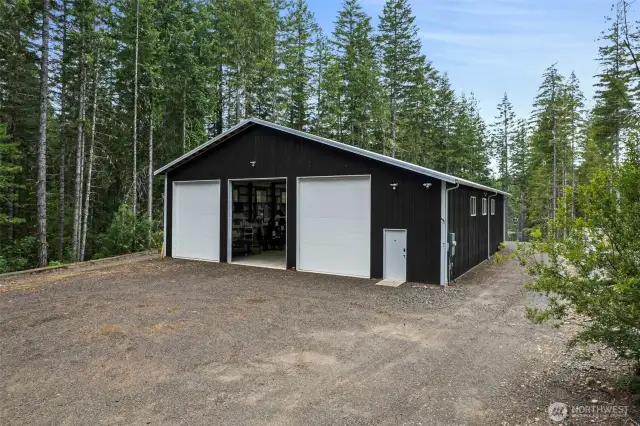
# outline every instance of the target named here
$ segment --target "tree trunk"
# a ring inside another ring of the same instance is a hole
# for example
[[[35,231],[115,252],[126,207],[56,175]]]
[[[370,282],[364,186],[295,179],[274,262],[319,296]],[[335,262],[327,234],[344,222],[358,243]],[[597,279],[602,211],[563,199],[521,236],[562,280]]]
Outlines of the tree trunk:
[[[553,146],[552,159],[552,222],[555,228],[556,222],[557,194],[557,166],[556,143],[556,126],[555,103],[555,83],[553,83],[552,86],[551,102],[552,108],[552,142]],[[554,235],[557,236],[555,229],[554,230]]]
[[[524,236],[523,232],[524,228],[524,224],[526,215],[525,192],[521,190],[520,203],[521,203],[520,210],[520,218],[519,229],[521,237],[521,241],[524,242]]]
[[[82,204],[82,180],[84,172],[84,163],[83,159],[84,155],[84,136],[85,104],[86,74],[83,49],[81,49],[81,74],[79,108],[76,151],[75,191],[74,198],[74,209],[72,241],[72,254],[73,260],[79,260],[79,241]]]
[[[151,223],[153,215],[153,107],[151,107],[149,122],[149,130],[148,153],[148,169],[147,210],[147,215],[149,223],[148,245],[151,246],[151,236],[152,234]]]
[[[395,158],[396,152],[396,99],[395,86],[395,82],[392,82],[393,87],[391,97],[391,137],[393,145],[391,153],[391,157]]]
[[[575,192],[576,188],[575,183],[575,129],[575,122],[572,128],[571,151],[570,155],[571,159],[571,186],[572,190],[571,203],[571,218],[575,220]]]
[[[183,89],[183,105],[182,130],[182,142],[183,154],[186,153],[186,80]]]
[[[510,125],[509,121],[509,115],[508,112],[505,116],[504,129],[503,154],[502,152],[503,160],[503,180],[502,184],[503,188],[503,191],[508,192],[509,190],[509,153],[508,149],[509,143],[509,129]],[[508,200],[505,200],[505,206],[504,213],[505,217],[504,220],[507,225],[507,234],[510,227],[509,220],[509,212],[510,212]],[[504,237],[508,240],[508,234]]]
[[[47,125],[48,99],[48,82],[49,28],[49,11],[50,5],[49,0],[43,0],[43,14],[42,33],[41,60],[40,103],[39,134],[37,165],[37,207],[38,241],[37,253],[38,259],[38,266],[42,267],[47,266],[48,262],[47,240],[46,217],[46,159],[47,137],[46,133]]]
[[[136,29],[135,48],[134,71],[134,88],[133,111],[133,155],[132,178],[132,211],[134,218],[134,228],[135,226],[135,218],[137,214],[137,123],[138,82],[138,67],[139,45],[139,6],[140,0],[136,0]]]
[[[83,211],[81,240],[79,260],[84,260],[86,244],[88,224],[88,217],[90,204],[92,180],[92,176],[94,157],[95,136],[96,130],[96,123],[98,84],[98,66],[95,65],[94,82],[93,105],[92,115],[91,136],[89,150],[88,165],[86,185],[86,192]],[[96,64],[99,62],[99,54],[96,57]]]
[[[65,203],[66,187],[65,175],[66,171],[66,114],[65,110],[66,104],[66,89],[65,66],[64,62],[67,45],[67,1],[63,0],[62,31],[63,31],[62,40],[61,77],[60,104],[60,154],[59,185],[59,218],[58,229],[57,256],[60,261],[64,258],[64,243],[65,215],[66,201]]]
[[[241,113],[240,112],[241,103],[240,96],[240,89],[241,88],[237,87],[235,97],[236,97],[235,114],[235,123],[233,124],[237,124],[239,122]]]
[[[216,131],[216,135],[222,134],[223,128],[223,107],[224,103],[223,90],[223,68],[221,63],[218,68],[219,79],[218,90],[218,103],[217,110]]]

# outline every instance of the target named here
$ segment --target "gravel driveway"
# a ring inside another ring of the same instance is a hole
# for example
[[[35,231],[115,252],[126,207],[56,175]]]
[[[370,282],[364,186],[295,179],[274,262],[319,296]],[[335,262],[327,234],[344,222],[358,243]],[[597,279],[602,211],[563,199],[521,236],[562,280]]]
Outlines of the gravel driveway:
[[[534,401],[513,401],[514,390],[521,390],[523,375],[560,347],[564,339],[556,330],[532,325],[523,318],[524,304],[537,302],[523,288],[526,277],[514,261],[498,265],[486,262],[449,289],[407,283],[398,288],[373,286],[376,281],[220,264],[156,259],[89,270],[64,271],[19,278],[0,284],[0,368],[2,372],[0,408],[1,424],[252,424],[261,425],[390,424],[425,425],[522,423],[537,416]]]

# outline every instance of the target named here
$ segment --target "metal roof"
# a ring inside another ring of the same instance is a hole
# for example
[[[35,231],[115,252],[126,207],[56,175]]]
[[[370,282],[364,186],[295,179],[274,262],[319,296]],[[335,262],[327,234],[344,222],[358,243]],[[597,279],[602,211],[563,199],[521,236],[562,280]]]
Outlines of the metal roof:
[[[256,124],[274,129],[326,145],[398,167],[454,184],[459,184],[505,195],[510,195],[509,193],[434,170],[360,148],[345,144],[273,123],[255,118],[247,118],[219,135],[211,139],[160,168],[154,172],[154,175],[165,173],[187,162],[211,148],[221,143],[240,132]]]

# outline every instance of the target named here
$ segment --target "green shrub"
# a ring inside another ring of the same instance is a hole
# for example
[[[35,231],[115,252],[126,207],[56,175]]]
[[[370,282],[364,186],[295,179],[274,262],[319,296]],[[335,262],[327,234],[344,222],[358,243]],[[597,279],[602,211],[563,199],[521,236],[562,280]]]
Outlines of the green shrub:
[[[162,243],[162,232],[157,231],[155,222],[139,217],[134,217],[130,207],[124,203],[119,208],[106,232],[98,236],[97,241],[97,246],[99,250],[92,258],[98,258],[114,256],[149,249],[154,249],[159,248]]]
[[[32,236],[28,236],[21,239],[17,240],[12,244],[2,248],[2,254],[0,257],[0,273],[8,272],[33,268],[37,267],[36,248],[36,238]]]
[[[545,309],[528,308],[527,316],[534,321],[561,320],[572,310],[588,318],[587,324],[576,340],[584,342],[600,342],[615,350],[619,356],[631,360],[640,368],[640,184],[640,168],[637,162],[630,159],[617,170],[609,169],[598,171],[588,185],[580,186],[575,194],[570,194],[566,204],[560,201],[555,224],[550,221],[546,236],[539,230],[532,233],[532,241],[519,247],[517,255],[526,266],[534,279],[529,288],[548,296],[548,304]],[[580,217],[571,218],[569,207],[573,196]]]

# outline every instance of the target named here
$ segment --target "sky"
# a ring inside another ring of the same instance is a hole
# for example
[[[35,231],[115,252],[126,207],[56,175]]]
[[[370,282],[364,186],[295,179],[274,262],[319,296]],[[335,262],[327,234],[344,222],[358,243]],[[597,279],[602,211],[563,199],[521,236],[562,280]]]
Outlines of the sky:
[[[410,0],[425,55],[439,72],[447,72],[453,86],[458,93],[474,93],[480,105],[482,118],[491,123],[496,115],[496,107],[506,91],[518,117],[525,117],[529,115],[545,69],[555,63],[562,74],[567,76],[574,70],[581,83],[581,88],[588,99],[592,98],[594,78],[599,68],[597,61],[598,38],[608,25],[604,17],[611,14],[612,1],[608,0]],[[335,17],[342,5],[342,0],[308,0],[309,6],[327,36],[333,31]],[[386,0],[360,0],[376,28]]]

